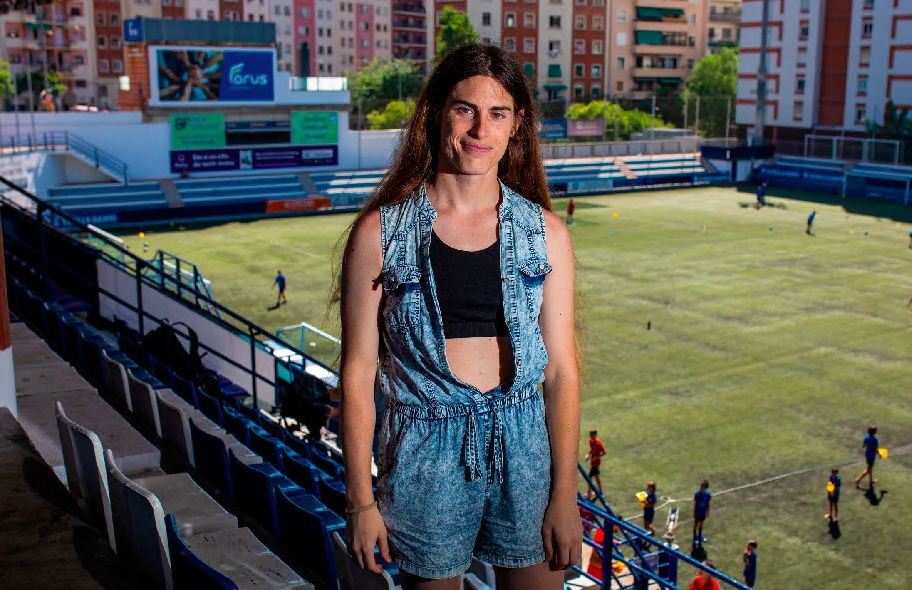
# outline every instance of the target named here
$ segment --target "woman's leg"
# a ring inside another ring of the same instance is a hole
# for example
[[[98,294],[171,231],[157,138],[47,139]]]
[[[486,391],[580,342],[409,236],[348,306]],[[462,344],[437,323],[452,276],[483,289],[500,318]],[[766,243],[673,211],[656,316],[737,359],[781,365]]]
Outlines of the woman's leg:
[[[563,587],[564,575],[564,570],[551,571],[547,562],[542,562],[530,566],[519,568],[508,568],[494,567],[498,590],[559,590]]]
[[[412,575],[400,569],[400,577],[403,590],[460,590],[461,577],[459,576],[443,579],[430,579]]]

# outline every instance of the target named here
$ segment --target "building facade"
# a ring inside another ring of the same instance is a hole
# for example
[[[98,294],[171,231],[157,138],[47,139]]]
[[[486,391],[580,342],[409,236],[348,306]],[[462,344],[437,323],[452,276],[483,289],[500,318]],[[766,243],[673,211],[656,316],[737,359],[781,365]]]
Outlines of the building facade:
[[[799,140],[811,132],[835,132],[861,135],[865,133],[868,122],[882,123],[886,104],[891,100],[900,108],[912,106],[912,0],[802,0],[788,1],[770,0],[768,4],[767,93],[765,104],[765,138],[769,140]],[[741,25],[741,43],[736,121],[746,129],[752,129],[756,121],[762,14],[762,0],[744,0]]]

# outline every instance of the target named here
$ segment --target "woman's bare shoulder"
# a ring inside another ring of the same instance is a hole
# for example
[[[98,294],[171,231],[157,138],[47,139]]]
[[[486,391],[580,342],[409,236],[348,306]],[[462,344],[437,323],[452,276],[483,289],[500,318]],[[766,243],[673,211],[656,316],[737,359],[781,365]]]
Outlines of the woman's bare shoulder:
[[[559,249],[572,249],[570,233],[566,225],[562,219],[552,211],[542,209],[545,226],[545,230],[547,238],[549,249],[553,246]]]

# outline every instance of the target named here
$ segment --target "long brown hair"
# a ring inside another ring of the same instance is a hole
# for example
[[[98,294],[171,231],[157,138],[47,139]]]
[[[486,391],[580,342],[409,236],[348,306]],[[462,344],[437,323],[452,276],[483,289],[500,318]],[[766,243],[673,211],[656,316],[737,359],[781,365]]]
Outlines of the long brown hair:
[[[517,130],[510,139],[505,153],[498,165],[498,177],[513,191],[551,211],[551,198],[543,167],[537,133],[536,110],[528,80],[518,62],[499,47],[474,43],[456,48],[444,58],[429,77],[417,102],[413,116],[406,125],[388,171],[355,219],[339,239],[336,250],[345,242],[355,224],[369,213],[387,205],[402,202],[423,183],[433,180],[436,172],[440,139],[440,122],[444,106],[453,88],[461,81],[476,76],[488,76],[500,83],[514,100],[514,116],[519,119]],[[345,267],[346,255],[343,250],[340,264],[333,269],[334,282],[328,308],[339,300],[341,268]]]

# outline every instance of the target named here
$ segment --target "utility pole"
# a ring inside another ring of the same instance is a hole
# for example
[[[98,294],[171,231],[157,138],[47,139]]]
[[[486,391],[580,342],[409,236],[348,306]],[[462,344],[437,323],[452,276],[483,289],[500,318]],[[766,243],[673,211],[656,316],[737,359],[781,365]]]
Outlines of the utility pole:
[[[763,143],[766,109],[767,85],[767,54],[769,19],[769,0],[761,0],[762,11],[761,24],[761,34],[757,83],[757,99],[755,115],[755,122],[753,140],[753,145],[758,145]]]

